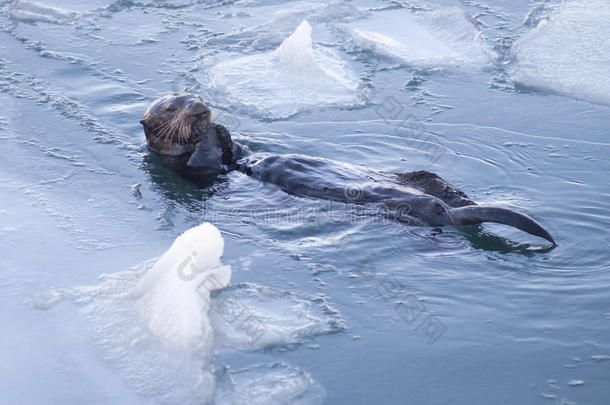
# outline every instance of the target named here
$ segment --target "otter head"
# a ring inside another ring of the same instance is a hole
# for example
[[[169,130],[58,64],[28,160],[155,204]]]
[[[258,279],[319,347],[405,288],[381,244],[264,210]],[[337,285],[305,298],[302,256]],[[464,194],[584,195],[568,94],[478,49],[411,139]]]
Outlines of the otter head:
[[[140,122],[144,128],[148,147],[152,150],[161,154],[174,156],[193,152],[195,148],[197,139],[197,128],[200,128],[202,123],[208,123],[211,119],[211,112],[200,97],[187,93],[172,93],[155,100],[146,111],[144,117]]]

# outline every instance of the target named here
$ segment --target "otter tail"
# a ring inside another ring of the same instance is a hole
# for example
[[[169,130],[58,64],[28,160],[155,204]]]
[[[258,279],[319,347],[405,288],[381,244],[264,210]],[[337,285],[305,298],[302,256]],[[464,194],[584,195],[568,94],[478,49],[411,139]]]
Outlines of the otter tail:
[[[471,205],[457,208],[452,208],[449,212],[450,217],[455,225],[470,225],[485,222],[494,222],[509,225],[531,234],[545,239],[554,244],[556,244],[550,233],[541,226],[537,221],[527,215],[515,211],[507,208],[497,207],[490,207]]]

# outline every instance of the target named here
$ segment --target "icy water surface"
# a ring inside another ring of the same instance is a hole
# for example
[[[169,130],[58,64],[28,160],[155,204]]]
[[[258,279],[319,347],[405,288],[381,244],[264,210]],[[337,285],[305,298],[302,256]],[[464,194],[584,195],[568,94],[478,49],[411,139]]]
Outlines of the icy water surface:
[[[1,403],[46,404],[300,404],[321,403],[336,404],[606,404],[610,395],[610,183],[608,15],[607,1],[449,0],[387,2],[372,0],[322,2],[53,0],[48,2],[0,1],[0,241]],[[139,122],[147,105],[158,96],[177,90],[198,91],[237,140],[260,152],[301,153],[394,171],[430,170],[461,188],[477,202],[517,207],[544,223],[559,244],[554,249],[534,237],[501,225],[461,228],[410,227],[361,215],[344,205],[297,198],[239,173],[230,173],[209,189],[199,189],[167,170],[147,151]],[[191,260],[221,278],[224,290],[202,294],[189,277],[162,269],[190,269]],[[172,245],[176,237],[205,221],[216,226],[198,228],[202,246]]]

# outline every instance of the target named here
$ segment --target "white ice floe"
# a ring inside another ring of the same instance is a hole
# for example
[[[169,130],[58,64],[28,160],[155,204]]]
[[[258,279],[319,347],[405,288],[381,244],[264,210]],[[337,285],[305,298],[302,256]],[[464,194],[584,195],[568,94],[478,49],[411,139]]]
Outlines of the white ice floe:
[[[126,271],[101,277],[99,285],[75,289],[71,295],[84,305],[82,311],[93,325],[96,339],[104,356],[128,383],[141,394],[152,398],[152,403],[193,404],[210,403],[223,404],[320,403],[325,391],[304,371],[287,365],[262,365],[234,372],[215,364],[215,350],[250,350],[272,345],[298,344],[319,335],[342,330],[342,319],[322,299],[308,300],[288,292],[247,284],[226,288],[230,281],[231,269],[221,263],[224,242],[220,232],[212,224],[203,224],[187,231],[176,239],[170,248],[159,259]]]
[[[54,288],[46,288],[33,296],[32,298],[26,299],[24,303],[36,309],[43,310],[48,310],[53,308],[62,301],[66,297],[64,293]]]
[[[6,12],[12,19],[23,22],[36,22],[59,23],[67,22],[73,19],[77,16],[76,12],[46,5],[36,2],[31,3],[22,1],[15,1],[6,7]]]
[[[209,72],[210,83],[213,88],[227,95],[229,103],[244,108],[250,113],[272,118],[283,118],[303,111],[331,106],[347,106],[360,104],[357,96],[358,80],[346,62],[330,50],[322,47],[314,47],[312,43],[312,27],[307,21],[303,21],[290,37],[285,39],[275,51],[232,58],[210,67]]]
[[[133,294],[139,297],[138,308],[150,329],[169,348],[191,348],[195,345],[204,346],[203,350],[211,352],[213,345],[213,336],[208,316],[210,292],[227,286],[231,276],[230,266],[222,266],[220,260],[224,243],[219,231],[212,225],[207,223],[188,230],[177,238],[169,249],[158,261],[135,288]]]
[[[513,44],[512,53],[515,63],[513,79],[516,85],[528,89],[547,91],[582,100],[604,104],[610,104],[610,24],[610,2],[606,0],[567,1],[529,32]]]
[[[180,8],[196,4],[200,0],[139,0],[133,1],[117,0],[113,0],[106,8],[112,9],[114,11],[119,11],[131,8],[135,5],[139,6],[150,7]]]
[[[317,40],[327,43],[335,43],[339,42],[334,28],[336,24],[343,23],[365,16],[365,12],[351,4],[341,1],[335,1],[314,3],[310,2],[297,2],[285,4],[279,11],[274,11],[268,18],[265,12],[255,4],[249,4],[257,9],[252,11],[259,18],[268,20],[263,23],[247,27],[240,27],[233,32],[209,38],[205,43],[219,49],[229,50],[238,52],[267,51],[276,48],[284,39],[292,34],[297,26],[305,20],[315,27],[314,35]],[[240,6],[247,6],[245,2],[240,2]],[[269,13],[268,3],[264,8]],[[271,7],[272,10],[277,10],[277,7]]]
[[[326,394],[323,388],[313,381],[310,375],[302,370],[283,363],[260,365],[232,372],[217,373],[217,393],[214,402],[219,405],[229,404],[234,405],[278,405],[282,404],[299,405],[314,405],[323,403]]]
[[[411,65],[421,67],[474,66],[482,66],[487,64],[493,55],[482,38],[480,30],[474,25],[464,11],[458,8],[447,8],[430,11],[413,12],[407,9],[397,10],[388,10],[375,13],[364,19],[342,26],[352,37],[355,43],[364,50]]]
[[[276,28],[281,30],[285,27],[293,27],[305,19],[315,24],[324,23],[336,23],[366,15],[356,7],[343,1],[330,1],[332,2],[313,3],[309,2],[299,3],[290,8],[284,9],[275,13],[272,19],[266,26]]]
[[[317,336],[334,333],[344,330],[343,322],[338,313],[321,298],[314,302],[289,292],[268,287],[249,284],[239,284],[219,292],[212,301],[210,316],[219,347],[228,347],[256,349],[294,344],[310,340]]]

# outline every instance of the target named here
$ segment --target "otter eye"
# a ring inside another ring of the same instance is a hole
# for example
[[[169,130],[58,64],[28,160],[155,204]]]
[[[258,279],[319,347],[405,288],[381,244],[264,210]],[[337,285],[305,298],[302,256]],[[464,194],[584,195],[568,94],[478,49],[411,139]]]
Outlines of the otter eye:
[[[169,104],[163,107],[164,112],[165,111],[175,111],[176,109],[175,105]]]

